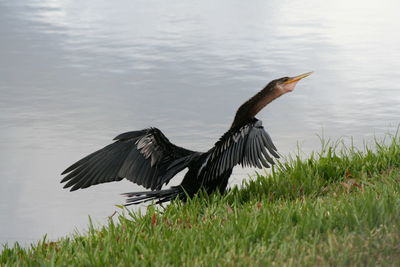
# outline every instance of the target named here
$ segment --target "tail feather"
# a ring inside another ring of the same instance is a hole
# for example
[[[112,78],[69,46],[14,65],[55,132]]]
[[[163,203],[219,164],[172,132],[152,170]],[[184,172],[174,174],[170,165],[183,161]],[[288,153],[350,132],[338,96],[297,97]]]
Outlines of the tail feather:
[[[127,206],[139,204],[151,201],[156,201],[155,204],[159,204],[170,201],[176,198],[177,197],[181,198],[185,196],[183,189],[179,186],[177,186],[169,189],[153,191],[135,192],[121,194],[127,197],[125,206]]]

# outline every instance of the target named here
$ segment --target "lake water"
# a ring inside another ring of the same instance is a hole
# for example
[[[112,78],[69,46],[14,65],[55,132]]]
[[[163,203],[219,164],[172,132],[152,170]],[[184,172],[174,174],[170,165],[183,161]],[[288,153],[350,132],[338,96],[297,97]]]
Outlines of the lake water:
[[[59,184],[61,171],[78,159],[109,143],[118,133],[154,126],[160,128],[173,143],[193,150],[206,151],[227,130],[239,105],[254,94],[272,79],[314,71],[313,75],[299,83],[295,91],[277,100],[258,114],[282,155],[295,153],[299,144],[305,153],[319,148],[320,142],[317,135],[333,138],[354,138],[356,145],[394,131],[400,123],[400,2],[396,0],[278,1],[182,1],[124,0],[118,1],[16,0],[0,2],[0,243],[19,241],[25,243],[37,240],[47,233],[50,239],[86,229],[89,214],[99,225],[125,200],[119,193],[141,189],[130,182],[110,183],[70,193]],[[255,171],[235,168],[230,184],[236,184]]]

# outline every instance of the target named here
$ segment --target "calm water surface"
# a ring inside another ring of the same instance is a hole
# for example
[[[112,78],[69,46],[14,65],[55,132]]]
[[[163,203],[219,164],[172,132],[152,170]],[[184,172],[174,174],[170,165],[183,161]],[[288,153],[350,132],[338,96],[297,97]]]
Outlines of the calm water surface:
[[[129,182],[111,183],[72,193],[61,189],[60,172],[79,158],[109,143],[113,137],[122,132],[153,126],[159,127],[173,143],[195,150],[206,151],[229,126],[237,107],[272,79],[314,70],[315,74],[300,83],[295,92],[274,102],[259,115],[283,156],[295,152],[299,143],[305,153],[319,148],[318,133],[333,138],[353,136],[356,144],[395,131],[400,121],[400,35],[399,2],[394,0],[298,1],[211,1],[125,1],[0,0],[0,243],[20,241],[25,243],[37,240],[47,233],[49,238],[56,238],[86,228],[88,215],[101,225],[116,209],[115,205],[125,201],[118,193],[140,189]],[[237,184],[254,171],[236,168],[230,184]]]

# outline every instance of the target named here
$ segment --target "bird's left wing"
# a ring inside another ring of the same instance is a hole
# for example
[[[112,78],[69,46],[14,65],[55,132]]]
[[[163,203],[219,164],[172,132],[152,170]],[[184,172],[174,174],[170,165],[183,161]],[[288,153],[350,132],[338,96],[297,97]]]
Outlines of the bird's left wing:
[[[277,150],[268,133],[264,129],[260,120],[254,119],[254,120],[243,126],[238,129],[230,130],[224,134],[211,150],[206,160],[199,170],[199,174],[207,181],[211,180],[237,165],[240,164],[244,167],[246,166],[262,168],[263,167],[269,168],[274,162],[271,156],[278,158]]]
[[[188,162],[187,158],[196,153],[196,152],[179,147],[171,143],[159,129],[155,128],[144,129],[144,130],[128,132],[121,134],[114,138],[115,142],[87,156],[75,163],[65,170],[62,174],[67,174],[60,182],[67,182],[64,188],[72,187],[71,191],[102,183],[122,180],[124,178],[151,190],[160,189],[162,185],[168,183],[173,176],[187,166]],[[174,162],[179,160],[179,164]],[[169,166],[173,163],[173,168]]]

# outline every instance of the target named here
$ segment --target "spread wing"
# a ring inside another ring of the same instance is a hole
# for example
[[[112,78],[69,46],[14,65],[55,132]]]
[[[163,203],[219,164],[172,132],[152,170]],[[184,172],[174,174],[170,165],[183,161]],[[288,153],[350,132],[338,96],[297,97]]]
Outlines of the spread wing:
[[[62,175],[67,174],[61,182],[67,182],[63,188],[72,187],[71,191],[106,182],[119,181],[125,178],[135,183],[151,189],[151,190],[160,189],[163,184],[168,182],[174,175],[186,167],[183,163],[174,168],[167,168],[175,161],[190,156],[196,152],[179,147],[171,143],[159,129],[155,128],[150,128],[139,131],[134,131],[121,134],[114,138],[115,142],[85,157],[72,165],[63,172]]]
[[[202,175],[206,181],[211,180],[237,165],[256,167],[260,168],[264,167],[269,168],[274,162],[271,156],[278,158],[277,150],[272,141],[268,133],[265,131],[261,121],[254,119],[254,120],[243,126],[238,129],[232,130],[232,129],[225,133],[210,151],[206,160],[199,170],[199,175]]]

